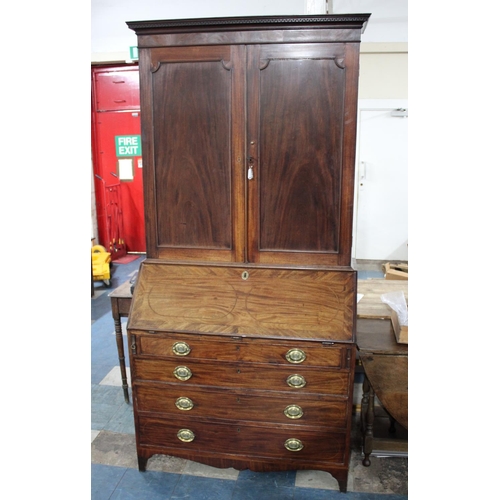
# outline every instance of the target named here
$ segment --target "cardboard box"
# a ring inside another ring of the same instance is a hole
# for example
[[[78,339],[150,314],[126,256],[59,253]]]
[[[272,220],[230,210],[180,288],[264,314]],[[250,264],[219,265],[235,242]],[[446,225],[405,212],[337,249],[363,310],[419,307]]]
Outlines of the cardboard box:
[[[391,317],[391,321],[393,328],[396,340],[397,343],[404,344],[408,344],[408,326],[400,326],[399,321],[396,311],[392,310]]]
[[[387,263],[383,265],[385,275],[385,279],[390,280],[408,280],[408,264],[402,263],[394,264],[396,263]]]

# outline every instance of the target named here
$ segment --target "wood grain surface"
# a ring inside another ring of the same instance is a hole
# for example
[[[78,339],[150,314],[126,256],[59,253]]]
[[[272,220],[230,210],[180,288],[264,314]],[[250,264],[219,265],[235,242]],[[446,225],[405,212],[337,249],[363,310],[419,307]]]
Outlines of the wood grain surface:
[[[277,391],[239,390],[229,391],[223,388],[191,387],[187,388],[182,383],[176,384],[151,384],[137,383],[135,387],[137,406],[143,414],[159,414],[170,415],[174,418],[182,418],[187,420],[185,425],[189,425],[189,419],[193,417],[216,419],[234,419],[238,421],[249,420],[256,422],[271,422],[289,424],[331,426],[344,429],[347,425],[348,405],[347,400],[332,396],[303,394],[303,392],[296,392],[291,394]],[[304,414],[298,419],[293,420],[285,416],[284,409],[291,404],[300,406]],[[175,404],[177,398],[189,397],[193,404],[193,408],[189,410],[179,410]]]
[[[157,263],[144,261],[136,285],[128,328],[134,330],[227,334],[320,340],[352,340],[355,309],[355,271],[349,271],[255,268],[227,266],[179,265],[171,263]],[[249,277],[243,279],[245,272]]]

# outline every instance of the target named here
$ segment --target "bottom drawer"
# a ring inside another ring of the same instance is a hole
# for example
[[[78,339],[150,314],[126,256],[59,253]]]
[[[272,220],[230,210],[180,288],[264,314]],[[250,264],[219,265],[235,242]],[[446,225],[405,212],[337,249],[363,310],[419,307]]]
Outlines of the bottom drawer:
[[[295,425],[277,427],[273,425],[268,427],[264,425],[259,426],[245,423],[238,425],[197,421],[193,419],[165,420],[157,418],[139,417],[137,429],[139,446],[165,447],[165,454],[175,455],[175,448],[193,452],[210,452],[216,454],[240,455],[246,458],[263,457],[319,461],[327,461],[343,465],[346,458],[346,434],[338,432],[334,432],[325,427],[311,428]]]

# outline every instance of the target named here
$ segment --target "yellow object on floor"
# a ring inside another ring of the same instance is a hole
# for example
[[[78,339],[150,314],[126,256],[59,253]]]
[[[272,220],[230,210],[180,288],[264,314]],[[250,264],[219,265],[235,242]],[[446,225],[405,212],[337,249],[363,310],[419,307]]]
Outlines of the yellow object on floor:
[[[106,251],[105,247],[99,245],[95,245],[91,248],[92,262],[92,273],[94,281],[103,281],[106,286],[111,286],[111,275],[110,270],[111,254]]]

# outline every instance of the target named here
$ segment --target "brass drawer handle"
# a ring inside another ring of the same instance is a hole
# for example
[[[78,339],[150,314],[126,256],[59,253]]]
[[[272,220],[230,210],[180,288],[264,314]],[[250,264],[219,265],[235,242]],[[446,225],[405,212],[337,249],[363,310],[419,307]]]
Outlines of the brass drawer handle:
[[[188,429],[181,429],[177,432],[177,436],[180,441],[185,442],[191,442],[195,439],[195,435],[194,432]]]
[[[302,417],[303,415],[303,411],[301,407],[297,405],[289,405],[285,408],[284,412],[285,416],[291,419],[298,419]]]
[[[292,374],[294,375],[290,375],[287,379],[287,383],[290,387],[297,388],[301,388],[305,386],[306,382],[304,377],[298,374]]]
[[[296,364],[302,363],[306,359],[306,355],[305,352],[300,349],[294,348],[295,349],[290,349],[286,354],[286,360],[291,363]]]
[[[192,374],[191,370],[188,367],[184,366],[178,366],[174,369],[173,373],[176,378],[182,381],[185,381],[191,378]]]
[[[179,356],[184,356],[188,355],[191,351],[191,349],[189,345],[185,342],[179,341],[180,342],[175,342],[172,347],[173,353]]]
[[[289,451],[296,452],[302,450],[304,446],[300,440],[295,438],[288,438],[284,444],[285,448]]]
[[[175,405],[179,410],[183,410],[186,411],[191,410],[194,406],[194,404],[190,398],[184,397],[180,397],[176,400]]]

